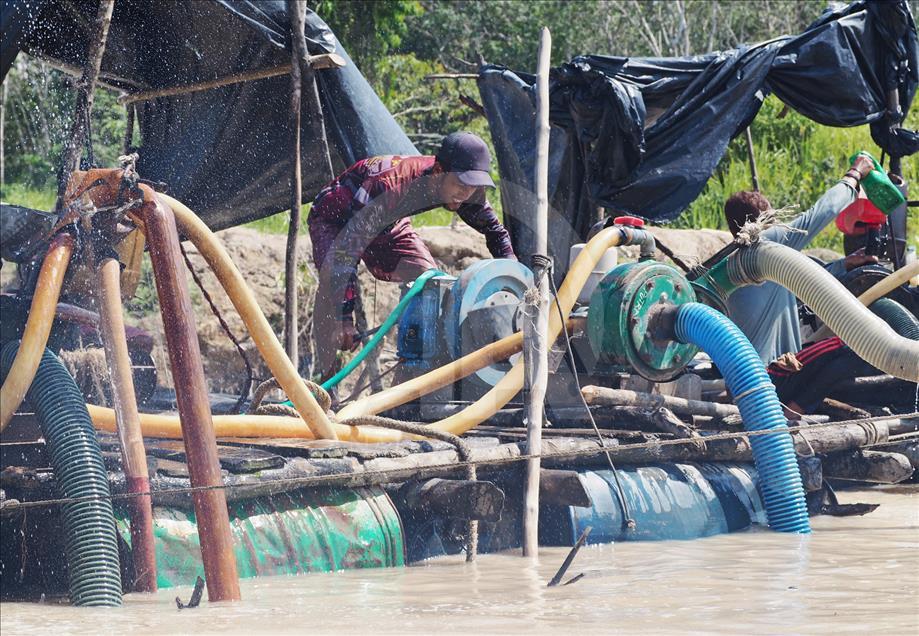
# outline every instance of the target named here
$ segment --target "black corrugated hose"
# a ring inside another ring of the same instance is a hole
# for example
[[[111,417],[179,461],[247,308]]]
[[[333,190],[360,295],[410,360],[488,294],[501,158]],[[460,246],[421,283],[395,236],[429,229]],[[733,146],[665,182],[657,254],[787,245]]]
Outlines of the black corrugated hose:
[[[99,444],[81,392],[61,361],[50,350],[46,349],[26,398],[33,407],[44,435],[60,498],[98,497],[92,500],[65,504],[62,509],[71,602],[78,606],[120,606],[123,602],[117,537],[108,478]],[[11,341],[5,345],[0,353],[0,372],[5,379],[18,350],[20,341]]]

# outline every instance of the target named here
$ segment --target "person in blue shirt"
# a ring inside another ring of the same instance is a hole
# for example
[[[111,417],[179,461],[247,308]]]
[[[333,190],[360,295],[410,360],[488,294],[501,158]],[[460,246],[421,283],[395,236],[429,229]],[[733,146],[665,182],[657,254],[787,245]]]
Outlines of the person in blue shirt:
[[[880,372],[860,358],[838,338],[830,338],[802,347],[796,297],[789,291],[771,281],[759,285],[740,288],[731,294],[727,303],[729,316],[747,336],[765,364],[788,417],[796,419],[799,414],[814,412],[832,388],[842,379],[859,375],[873,375]],[[843,178],[832,187],[807,211],[785,225],[775,225],[762,231],[761,238],[801,250],[857,197],[860,180],[875,167],[870,158],[859,154]],[[736,236],[745,223],[755,219],[764,211],[773,209],[768,200],[761,193],[745,191],[733,194],[725,203],[725,214],[731,233]],[[827,271],[838,277],[850,270],[877,261],[877,256],[855,253],[826,265]]]
[[[749,339],[766,365],[786,353],[800,351],[802,346],[796,299],[790,291],[771,281],[759,285],[740,288],[730,295],[728,302],[729,316]],[[867,156],[859,155],[843,178],[832,187],[808,210],[785,225],[775,225],[763,231],[760,237],[801,251],[844,209],[856,199],[860,180],[874,168],[873,162]],[[730,231],[735,237],[746,222],[754,220],[764,211],[772,209],[770,202],[760,192],[737,192],[726,201],[724,209]],[[877,262],[877,257],[856,253],[827,265],[826,269],[836,277],[856,267]]]

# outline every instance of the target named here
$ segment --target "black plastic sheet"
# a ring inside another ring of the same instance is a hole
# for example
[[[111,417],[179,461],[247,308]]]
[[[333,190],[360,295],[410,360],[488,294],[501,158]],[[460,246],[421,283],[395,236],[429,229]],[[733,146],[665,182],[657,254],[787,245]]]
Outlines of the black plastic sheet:
[[[907,156],[919,150],[919,134],[898,127],[887,108],[889,90],[897,88],[902,110],[907,113],[919,81],[919,51],[915,24],[906,1],[886,2],[861,0],[836,11],[829,11],[800,35],[782,37],[756,45],[685,58],[637,58],[581,56],[553,70],[550,79],[551,122],[550,153],[550,253],[561,266],[567,261],[567,245],[585,237],[601,206],[614,213],[634,214],[656,221],[673,220],[699,195],[731,142],[754,119],[766,95],[773,93],[798,112],[826,126],[871,125],[873,139],[890,155]],[[523,255],[532,253],[532,234],[527,230],[535,159],[535,104],[533,76],[496,66],[480,68],[479,87],[494,141],[502,180],[502,198],[516,252]]]
[[[288,209],[293,149],[289,118],[290,78],[286,75],[136,103],[141,138],[138,169],[143,178],[167,183],[170,194],[183,201],[215,230]],[[99,80],[130,92],[185,85],[290,63],[289,21],[284,0],[117,0]],[[345,68],[316,71],[333,164],[338,171],[362,158],[378,154],[419,154],[324,22],[308,10],[305,31],[310,54],[336,52],[347,60]],[[2,0],[3,26],[2,53],[4,77],[18,49],[82,68],[98,5],[97,0],[74,0],[68,3],[37,0]],[[332,178],[322,157],[322,143],[311,124],[307,98],[304,94],[301,122],[301,155],[304,201],[309,200]]]

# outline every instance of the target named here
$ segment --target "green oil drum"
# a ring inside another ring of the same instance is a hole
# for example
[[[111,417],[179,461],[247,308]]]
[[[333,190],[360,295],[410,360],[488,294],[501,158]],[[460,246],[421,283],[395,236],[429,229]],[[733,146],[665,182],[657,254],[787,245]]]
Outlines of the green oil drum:
[[[349,489],[305,489],[231,502],[228,506],[239,577],[244,578],[363,568],[402,566],[405,562],[403,531],[397,511],[386,493],[379,486]],[[198,530],[193,509],[154,506],[154,531],[159,588],[193,584],[197,576],[203,576]],[[130,546],[129,516],[126,507],[115,510],[118,532]]]

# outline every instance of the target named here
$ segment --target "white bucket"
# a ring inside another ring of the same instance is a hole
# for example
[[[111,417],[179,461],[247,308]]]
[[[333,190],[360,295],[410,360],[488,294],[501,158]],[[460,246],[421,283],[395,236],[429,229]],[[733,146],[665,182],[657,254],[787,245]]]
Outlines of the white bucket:
[[[616,267],[618,260],[616,247],[610,247],[603,255],[592,271],[588,278],[577,299],[578,303],[585,304],[589,303],[591,295],[596,287],[609,271]],[[585,243],[579,243],[571,246],[569,254],[569,269],[584,247]]]

